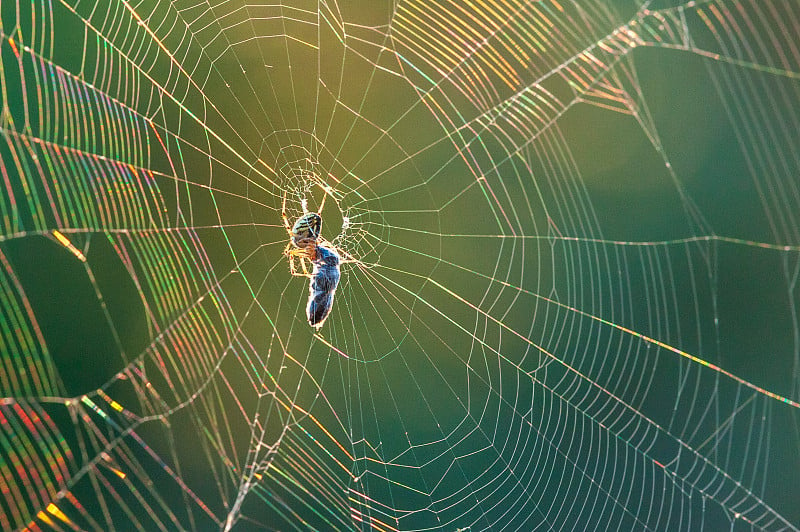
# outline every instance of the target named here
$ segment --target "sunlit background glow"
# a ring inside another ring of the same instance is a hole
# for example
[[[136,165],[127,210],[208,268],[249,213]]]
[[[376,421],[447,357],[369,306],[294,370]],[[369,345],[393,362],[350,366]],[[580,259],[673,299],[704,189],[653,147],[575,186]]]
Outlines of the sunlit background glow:
[[[800,330],[797,287],[800,266],[800,7],[792,0],[645,1],[641,0],[394,0],[380,1],[238,0],[3,0],[0,18],[0,529],[113,530],[783,530],[800,528]],[[305,320],[309,279],[290,275],[283,210],[289,223],[324,203],[322,235],[345,258],[331,316],[317,333]]]

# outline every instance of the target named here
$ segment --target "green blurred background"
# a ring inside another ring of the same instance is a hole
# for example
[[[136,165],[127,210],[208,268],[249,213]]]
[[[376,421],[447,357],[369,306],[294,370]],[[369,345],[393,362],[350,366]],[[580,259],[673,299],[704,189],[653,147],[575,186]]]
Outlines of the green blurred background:
[[[81,2],[2,4],[3,206],[4,417],[23,420],[15,405],[50,422],[10,424],[3,438],[5,482],[21,490],[0,504],[13,529],[40,517],[51,500],[80,528],[221,528],[233,514],[240,529],[533,529],[732,529],[798,527],[796,481],[800,468],[798,408],[766,396],[764,390],[798,400],[798,332],[795,285],[798,266],[798,60],[791,26],[800,16],[787,4],[723,1],[684,8],[627,1],[584,4],[293,2],[285,5],[176,2],[94,5]],[[281,211],[284,201],[290,221],[325,198],[323,235],[356,263],[345,264],[332,315],[317,337],[304,321],[307,280],[289,276]],[[41,475],[38,484],[12,469],[16,459]],[[738,376],[744,385],[674,351],[678,350]],[[58,242],[54,229],[85,254],[85,263]]]

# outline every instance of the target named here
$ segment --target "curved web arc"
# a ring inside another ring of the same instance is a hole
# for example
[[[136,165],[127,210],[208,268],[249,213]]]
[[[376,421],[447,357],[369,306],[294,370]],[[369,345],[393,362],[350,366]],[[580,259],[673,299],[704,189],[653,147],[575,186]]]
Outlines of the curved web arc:
[[[512,361],[506,359],[500,352],[495,350],[490,346],[484,344],[484,348],[485,347],[490,350],[494,351],[495,354],[500,358],[505,360],[513,365]],[[480,343],[480,338],[479,338],[469,331],[465,329],[464,328],[464,332],[468,334],[476,341]],[[538,509],[535,509],[542,519],[544,523],[547,523],[547,520],[546,515],[542,514]],[[591,477],[585,472],[587,471],[582,471],[582,475],[583,474],[591,481]],[[467,485],[462,488],[462,490],[469,490],[471,486]],[[633,514],[631,514],[634,518],[640,525],[644,525],[645,524],[640,521],[637,520]],[[556,450],[558,445],[554,445],[553,442],[549,442],[550,446],[551,444]],[[538,385],[539,384],[545,386],[544,383],[543,383],[536,381]],[[659,430],[664,430],[661,428],[654,424]],[[391,459],[387,461],[391,463],[395,459]],[[480,378],[480,374],[475,374],[476,377]],[[635,409],[634,409],[629,406],[626,407],[628,408],[635,411]],[[430,407],[431,406],[428,407],[433,415],[433,411]],[[430,333],[435,334],[435,331],[429,331]],[[654,423],[650,420],[647,420],[648,423]],[[447,436],[448,435],[442,434],[443,438]],[[541,348],[537,346],[534,346],[538,348],[537,349],[541,350]],[[581,375],[582,379],[587,377]],[[500,399],[504,401],[507,401],[501,397]],[[340,353],[342,354],[346,356],[347,356],[346,353]],[[502,514],[498,519],[503,518]],[[547,354],[552,357],[552,354],[548,353]],[[615,397],[615,400],[619,401],[619,399]],[[418,388],[421,393],[422,391],[418,386]],[[488,434],[484,434],[484,436],[489,436]],[[551,527],[552,525],[547,524]],[[502,504],[502,500],[501,503],[497,504]],[[558,361],[557,359],[554,360]],[[478,478],[476,481],[479,480]],[[535,378],[532,379],[535,380]],[[398,287],[401,288],[403,287]],[[494,524],[496,523],[491,523]]]
[[[796,528],[794,511],[786,501],[797,439],[779,430],[796,417],[794,390],[799,379],[793,293],[797,151],[790,141],[798,57],[788,28],[799,16],[778,2],[718,0],[656,10],[655,3],[486,2],[477,6],[404,2],[371,8],[309,2],[286,6],[137,3],[95,7],[61,2],[57,26],[43,4],[2,12],[3,141],[0,156],[5,182],[0,250],[4,259],[0,310],[12,326],[0,330],[8,378],[0,381],[8,463],[30,463],[38,481],[21,469],[2,469],[10,491],[0,516],[4,528],[53,525],[112,530],[131,520],[139,528],[509,529],[610,527],[619,529]],[[331,317],[316,335],[304,323],[309,281],[288,276],[280,200],[287,198],[290,219],[326,197],[324,236],[347,257]],[[86,40],[77,60],[62,52],[70,23],[105,46]],[[709,143],[702,129],[674,122],[707,115],[729,127]],[[705,108],[694,108],[681,90],[659,91],[659,84],[700,90]],[[745,308],[758,346],[735,329]],[[699,178],[725,174],[724,196]],[[756,371],[747,357],[754,351],[771,355]],[[670,81],[661,74],[686,68],[692,75]],[[89,332],[73,317],[102,325]],[[749,226],[726,214],[744,212]]]
[[[546,130],[555,124],[559,118],[575,104],[583,101],[577,95],[569,103],[561,104],[554,96],[541,86],[550,77],[560,75],[561,71],[568,69],[582,58],[598,49],[598,45],[592,44],[571,58],[543,74],[529,85],[502,102],[498,104],[497,108],[510,109],[532,88],[539,93],[536,97],[553,100],[545,102],[554,112],[548,120],[539,125],[539,132]],[[448,129],[442,119],[437,118],[444,132],[459,150],[451,156],[450,160],[442,165],[439,170],[458,157],[464,157],[463,150],[469,153],[472,144],[481,142],[480,137],[482,133],[487,133],[493,125],[492,115],[501,115],[502,111],[490,109],[456,127],[452,121],[453,128]],[[499,167],[521,153],[527,145],[536,141],[539,134],[535,131],[527,131],[527,142],[505,152],[504,158],[498,160],[485,170],[486,174],[496,172]],[[449,73],[445,73],[440,81],[433,83],[427,91],[423,92],[415,88],[419,95],[418,102],[425,102],[432,93],[440,88],[440,84],[447,83],[449,75],[461,65],[456,64]],[[382,135],[386,134],[414,109],[409,107]],[[464,128],[473,134],[472,139],[463,139],[461,132]],[[593,85],[602,82],[601,77],[586,86],[583,90],[589,90]],[[457,132],[462,141],[463,147],[456,144],[454,138]],[[415,153],[411,157],[417,156],[426,149],[433,148],[433,143]],[[438,170],[422,182],[427,183],[437,176]],[[608,40],[613,38],[620,30],[616,30],[602,40]],[[616,63],[610,63],[604,67],[610,71]],[[557,109],[552,107],[552,103],[559,103],[563,108]],[[378,142],[377,140],[364,155],[365,158]],[[485,46],[490,36],[480,44]],[[372,179],[378,179],[382,174],[378,173]],[[481,129],[477,130],[472,125],[477,124]],[[618,56],[614,61],[620,61],[622,57]],[[506,220],[511,228],[513,233],[513,226]],[[499,209],[502,213],[502,206],[498,204]],[[476,181],[481,182],[481,175]],[[434,142],[440,143],[443,138]],[[642,7],[640,13],[646,10]],[[462,61],[468,61],[467,56]]]
[[[46,58],[36,53],[33,49],[27,48],[26,52],[57,71],[61,75],[68,76],[78,83],[85,84],[86,82],[71,72],[66,71]],[[138,117],[151,125],[154,129],[157,127],[150,118],[139,113],[135,108],[128,106],[123,102],[111,96],[108,100],[115,105],[120,106],[133,115]],[[181,180],[174,171],[174,166],[171,162],[173,169],[172,175],[150,170],[152,172],[160,176],[196,186],[201,186],[222,194],[229,193],[224,190],[215,188],[208,185],[203,185],[196,183],[192,183],[187,180]],[[45,139],[31,138],[31,141],[42,144],[59,147],[65,149],[74,149],[72,146],[56,144]],[[176,137],[193,149],[201,151],[199,147],[194,145],[188,140],[176,135]],[[89,156],[97,156],[97,154],[75,148],[75,153],[79,153]],[[7,130],[3,130],[5,134],[19,136],[23,139],[25,136],[15,131]],[[160,91],[166,96],[172,98],[172,94],[160,87]],[[166,153],[168,151],[160,137],[157,138]],[[96,90],[91,84],[87,84],[87,88],[91,90]],[[263,188],[263,185],[253,181],[253,185]],[[191,116],[194,116],[187,109],[183,109]],[[173,98],[173,99],[178,106],[182,104]],[[157,84],[154,79],[150,79],[156,86]],[[140,167],[141,170],[149,170],[144,167]],[[143,76],[147,76],[146,72],[142,72]],[[244,178],[247,178],[243,174],[239,174]],[[98,37],[103,37],[99,32]],[[209,152],[208,157],[213,157]],[[250,168],[255,170],[254,165]],[[88,23],[86,27],[91,27]],[[108,44],[113,47],[113,44]]]
[[[250,165],[248,160],[231,147],[214,131],[206,126],[202,120],[188,109],[169,91],[163,87],[145,71],[140,69],[140,73],[159,89],[160,93],[170,99],[187,115],[194,120],[218,141],[227,148],[245,164]],[[206,103],[216,110],[212,101],[208,100],[203,91],[195,82],[192,77],[171,54],[161,41],[147,26],[129,3],[123,0],[123,4],[131,13],[133,17],[151,36],[153,41],[169,58],[171,63],[175,65],[189,82],[204,98],[204,104]],[[109,46],[114,47],[114,44],[87,20],[79,16],[86,26],[90,29]],[[124,52],[119,51],[120,56],[135,68],[140,68]],[[236,128],[226,121],[224,114],[218,112],[218,116],[223,119],[230,130],[236,134]],[[61,3],[68,9],[72,9],[69,4],[62,0]],[[261,174],[262,178],[269,180],[267,176]],[[252,165],[250,169],[256,169]],[[240,136],[239,140],[244,141]]]
[[[427,258],[433,258],[476,276],[512,289],[522,294],[537,298],[581,316],[586,317],[640,339],[647,343],[660,347],[708,368],[758,393],[785,403],[795,408],[800,408],[800,403],[789,398],[759,387],[719,367],[682,350],[676,347],[609,321],[599,316],[591,314],[512,284],[464,267],[454,263],[428,255]],[[626,242],[595,239],[580,239],[569,237],[559,237],[565,241],[578,241],[605,244],[635,246],[653,246],[676,245],[700,242],[725,242],[783,251],[798,251],[797,246],[783,246],[772,244],[746,241],[718,236],[708,236],[706,237],[693,237],[667,242]],[[460,297],[444,286],[432,279],[427,280],[452,297],[503,326],[501,321],[482,311],[480,307]],[[453,236],[483,238],[528,238],[552,240],[552,237],[520,236],[514,235],[451,235]],[[533,343],[516,331],[508,329],[510,333],[515,334],[535,347],[557,362],[562,361]],[[414,250],[405,248],[403,250],[412,253],[420,253]],[[433,305],[428,304],[432,310],[436,310]],[[397,289],[402,289],[402,285],[397,285]],[[503,357],[498,351],[497,356]],[[580,376],[580,372],[574,372]]]

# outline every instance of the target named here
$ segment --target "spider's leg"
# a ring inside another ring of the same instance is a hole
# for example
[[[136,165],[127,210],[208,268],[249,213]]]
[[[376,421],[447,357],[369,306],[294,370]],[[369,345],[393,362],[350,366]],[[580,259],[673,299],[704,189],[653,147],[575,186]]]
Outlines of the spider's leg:
[[[293,255],[291,258],[290,256],[290,274],[293,276],[305,276],[301,273],[296,271],[295,258]]]
[[[323,211],[326,199],[327,199],[328,193],[325,187],[322,187],[322,185],[320,185],[323,189],[324,193],[322,201],[319,206],[318,214],[321,216]]]
[[[313,277],[313,275],[307,271],[304,262],[304,257],[299,258],[302,270],[302,272],[298,272],[296,269],[295,260],[295,256],[290,257],[290,271],[291,275],[301,277],[309,278],[309,279]]]
[[[286,205],[286,194],[284,194],[282,204],[282,208],[281,215],[284,226],[288,233],[290,237],[293,237],[292,229],[285,211]]]
[[[303,256],[304,257],[300,257],[300,264],[303,271],[303,274],[308,277],[311,278],[312,275],[309,273],[307,267],[306,269],[305,261],[308,258]]]
[[[312,274],[308,272],[304,262],[305,259],[311,260],[306,249],[299,248],[301,249],[294,248],[296,249],[289,249],[287,255],[290,260],[290,273],[295,276],[311,278]],[[302,270],[302,272],[298,272],[295,262],[295,258],[299,259]]]

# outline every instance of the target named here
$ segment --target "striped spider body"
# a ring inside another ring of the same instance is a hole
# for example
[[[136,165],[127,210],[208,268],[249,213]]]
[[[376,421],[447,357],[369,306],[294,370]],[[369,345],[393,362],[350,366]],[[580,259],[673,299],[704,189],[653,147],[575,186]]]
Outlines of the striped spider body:
[[[307,211],[305,201],[303,201],[304,213],[291,226],[285,212],[286,197],[284,195],[282,214],[283,223],[289,235],[289,242],[284,250],[284,255],[289,258],[290,272],[293,276],[307,277],[309,281],[309,295],[306,311],[308,323],[316,329],[320,329],[332,310],[334,295],[340,281],[340,264],[355,261],[347,255],[348,259],[343,261],[338,250],[321,236],[322,217],[319,213]],[[297,270],[295,259],[299,259],[301,271]],[[323,199],[319,211],[323,209],[325,200]],[[306,265],[306,261],[310,262],[311,272]]]

